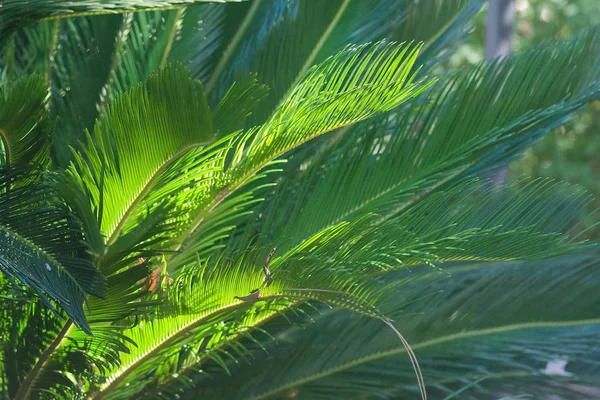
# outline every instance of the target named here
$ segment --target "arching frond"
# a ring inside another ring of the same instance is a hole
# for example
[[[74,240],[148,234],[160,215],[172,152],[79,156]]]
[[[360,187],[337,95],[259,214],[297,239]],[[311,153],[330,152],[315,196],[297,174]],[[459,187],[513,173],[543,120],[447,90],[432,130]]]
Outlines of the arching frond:
[[[2,249],[1,258],[2,272],[16,278],[36,291],[42,300],[53,310],[56,304],[65,311],[73,321],[89,334],[90,332],[83,308],[87,294],[104,297],[106,288],[104,279],[86,254],[86,248],[82,241],[79,224],[71,213],[58,201],[56,193],[48,186],[40,182],[42,174],[38,171],[17,170],[3,166],[0,170],[0,223]]]
[[[546,367],[553,360],[568,359],[566,374],[584,378],[589,367],[588,351],[594,351],[594,338],[598,330],[597,296],[593,277],[599,264],[592,258],[565,258],[542,262],[497,264],[493,266],[477,264],[461,268],[450,268],[445,280],[427,273],[407,283],[398,296],[409,294],[407,298],[395,300],[396,322],[417,354],[431,397],[441,398],[472,382],[474,386],[461,394],[467,398],[479,398],[492,395],[488,390],[502,388],[506,396],[527,393],[526,379],[535,377],[538,383],[545,382],[551,386],[536,385],[534,393],[540,395],[561,389],[567,391]],[[205,387],[204,397],[246,399],[278,398],[292,395],[296,398],[327,399],[334,397],[370,398],[374,395],[388,399],[413,397],[417,395],[415,385],[406,381],[413,375],[410,364],[402,359],[406,351],[387,330],[375,320],[366,320],[340,311],[316,316],[318,322],[301,330],[295,327],[281,328],[275,337],[277,345],[267,346],[268,354],[257,348],[253,354],[255,358],[248,365],[232,366],[237,389],[232,391],[230,378],[222,376]],[[494,385],[494,379],[511,377],[504,386]],[[418,298],[422,299],[400,313],[403,306]],[[403,279],[395,274],[384,279]],[[185,396],[173,386],[172,393]],[[240,388],[240,375],[245,377],[245,382]],[[423,291],[434,297],[423,297]],[[158,388],[168,394],[167,388]]]
[[[387,115],[358,124],[345,135],[345,140],[337,144],[325,158],[315,160],[297,173],[297,179],[284,180],[258,213],[264,216],[260,224],[253,223],[252,229],[278,237],[305,237],[326,226],[365,212],[390,213],[414,203],[436,189],[444,189],[459,179],[480,174],[491,167],[511,160],[549,131],[568,120],[574,113],[592,99],[600,96],[600,88],[597,83],[600,76],[600,63],[597,56],[598,31],[591,31],[558,48],[552,47],[536,49],[490,65],[479,65],[441,82],[424,95],[423,101],[414,101],[391,116]],[[539,83],[547,89],[543,91],[533,90]],[[542,76],[537,76],[540,69],[546,70]]]
[[[268,0],[251,4],[245,13],[234,15],[243,22],[235,24],[235,31],[207,83],[207,90],[220,99],[232,83],[253,72],[257,73],[259,81],[268,85],[271,89],[269,96],[260,111],[251,120],[251,124],[261,124],[287,96],[309,68],[323,61],[330,55],[340,51],[349,43],[358,45],[387,38],[394,29],[401,30],[405,33],[392,38],[400,42],[424,41],[428,48],[428,42],[446,28],[446,23],[462,12],[465,1],[446,1],[444,17],[432,20],[426,13],[428,9],[437,9],[437,4],[429,8],[422,2],[410,0],[374,1],[369,0],[297,1]],[[435,39],[438,50],[452,42],[449,35]],[[429,26],[430,35],[416,33],[415,26]],[[421,66],[425,60],[419,60],[416,65]]]
[[[0,86],[0,140],[2,144],[4,163],[10,165],[23,166],[29,163],[45,164],[49,162],[49,148],[50,136],[53,126],[46,108],[49,96],[48,90],[41,76],[29,76]]]
[[[245,5],[205,4],[201,1],[20,2],[12,0],[0,8],[0,141],[0,205],[0,398],[34,398],[238,398],[426,398],[426,391],[435,398],[477,398],[529,393],[544,397],[551,389],[571,397],[573,379],[596,379],[583,353],[594,354],[593,338],[598,332],[596,255],[523,264],[514,261],[540,259],[598,246],[580,239],[579,215],[590,196],[566,184],[524,179],[494,188],[476,177],[515,158],[544,134],[567,121],[588,102],[600,96],[599,30],[592,29],[561,44],[547,44],[512,57],[448,72],[445,61],[470,30],[469,22],[484,0],[255,0]],[[57,118],[50,155],[37,130],[48,136],[53,128],[48,114]],[[564,381],[546,379],[566,364]]]
[[[386,318],[377,306],[381,297],[396,292],[401,286],[384,284],[380,281],[359,278],[412,265],[428,264],[444,261],[537,258],[561,254],[583,245],[565,239],[559,232],[571,224],[563,213],[577,207],[577,195],[565,197],[563,201],[555,204],[560,195],[572,191],[557,187],[553,189],[546,182],[533,182],[528,188],[510,194],[510,187],[505,190],[486,189],[469,182],[447,191],[441,196],[429,196],[422,204],[380,224],[375,216],[329,227],[301,244],[268,261],[268,273],[248,267],[257,264],[256,260],[240,258],[232,265],[205,266],[201,269],[192,268],[194,278],[173,284],[174,290],[183,292],[173,301],[186,311],[173,317],[160,318],[150,323],[149,333],[132,337],[141,347],[132,350],[131,356],[124,356],[124,364],[104,390],[116,390],[125,382],[131,382],[131,374],[138,376],[156,368],[157,360],[171,360],[180,340],[198,345],[205,336],[194,339],[190,336],[197,330],[202,332],[213,324],[212,318],[223,321],[227,314],[240,312],[234,299],[238,297],[251,303],[262,300],[287,299],[290,306],[299,301],[313,300],[349,309],[373,317]],[[259,323],[270,318],[272,311],[266,315],[257,314],[255,319],[245,320],[245,324]],[[186,292],[189,282],[193,282],[191,293]],[[543,209],[551,217],[540,218]],[[139,335],[141,330],[135,328],[130,334]],[[169,370],[177,372],[177,366],[170,364]],[[147,343],[146,351],[141,343]]]
[[[277,157],[299,145],[311,139],[336,128],[362,120],[377,113],[391,109],[417,95],[434,82],[414,81],[414,75],[410,75],[419,47],[401,46],[380,43],[347,49],[310,70],[270,120],[261,126],[235,137],[234,142],[227,152],[227,161],[224,177],[216,182],[216,194],[211,193],[207,205],[203,205],[192,219],[191,227],[181,235],[180,243],[186,240],[204,217],[207,210],[211,209],[230,193],[236,190]]]
[[[118,97],[97,124],[89,139],[89,143],[81,155],[77,156],[76,167],[72,171],[79,176],[92,198],[92,203],[102,210],[99,216],[102,230],[110,243],[117,238],[128,217],[135,209],[146,193],[152,190],[155,180],[176,160],[192,149],[208,144],[213,139],[212,118],[199,82],[193,82],[187,73],[179,68],[163,70],[145,83]]]

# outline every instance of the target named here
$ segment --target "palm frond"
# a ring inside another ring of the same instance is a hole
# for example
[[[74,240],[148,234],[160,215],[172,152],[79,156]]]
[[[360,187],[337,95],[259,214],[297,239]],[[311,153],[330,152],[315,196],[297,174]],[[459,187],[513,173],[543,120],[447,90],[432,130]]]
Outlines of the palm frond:
[[[222,135],[234,132],[243,128],[243,124],[245,120],[265,97],[268,93],[268,86],[259,84],[255,74],[250,74],[247,77],[236,82],[230,87],[218,104],[214,112],[215,130]]]
[[[479,65],[462,72],[437,85],[424,95],[422,101],[414,101],[402,110],[358,124],[347,133],[344,140],[333,147],[327,157],[297,167],[296,179],[285,180],[256,213],[263,215],[262,222],[252,224],[252,230],[268,233],[270,237],[305,237],[326,226],[366,212],[376,212],[383,215],[418,201],[429,193],[450,187],[458,180],[481,174],[492,166],[510,161],[547,132],[571,118],[574,112],[600,94],[598,84],[600,69],[596,51],[598,31],[591,31],[561,46],[536,49],[490,65]],[[545,91],[533,90],[543,78]],[[540,69],[546,70],[541,77],[537,75]]]
[[[397,284],[386,285],[377,280],[359,278],[412,265],[429,264],[442,261],[529,258],[546,257],[566,252],[584,245],[567,239],[558,232],[569,226],[571,221],[563,213],[577,207],[579,195],[573,194],[570,188],[553,187],[543,181],[533,182],[528,188],[511,193],[513,188],[481,190],[482,186],[468,182],[442,194],[429,196],[422,202],[398,216],[379,224],[377,216],[359,218],[351,223],[341,223],[325,229],[299,245],[270,260],[268,275],[247,266],[259,264],[255,260],[240,258],[232,265],[217,265],[192,268],[194,278],[191,293],[182,280],[173,284],[176,291],[183,291],[172,303],[185,308],[185,313],[152,321],[149,332],[133,339],[139,344],[148,342],[146,350],[140,345],[123,364],[115,379],[104,390],[112,391],[124,384],[127,374],[137,376],[147,369],[154,370],[161,361],[171,360],[180,340],[189,343],[195,329],[202,331],[213,323],[210,319],[225,320],[224,312],[238,313],[235,297],[250,302],[287,299],[286,309],[295,302],[316,301],[350,309],[361,314],[385,319],[386,313],[378,308],[381,298],[398,290]],[[269,319],[271,313],[245,322],[249,325]],[[482,209],[473,211],[467,205],[476,204]],[[569,194],[562,202],[555,203],[565,192]],[[196,346],[205,336],[195,339]],[[139,328],[130,333],[138,336]],[[552,215],[544,219],[539,215]]]
[[[189,67],[193,78],[208,83],[209,76],[217,61],[217,54],[222,45],[224,33],[225,4],[201,4],[185,8],[183,14],[168,56],[167,62],[172,63],[178,62]]]
[[[122,18],[119,14],[101,18],[85,17],[52,22],[57,25],[56,38],[56,50],[49,56],[53,61],[50,75],[52,95],[52,107],[55,114],[59,116],[53,140],[53,155],[58,165],[66,168],[72,157],[70,149],[73,144],[84,140],[86,130],[91,130],[100,113],[98,105],[101,101],[103,94],[103,88],[111,70],[111,63],[105,62],[116,50],[115,36],[122,23]]]
[[[384,39],[395,29],[403,30],[406,34],[393,38],[400,42],[427,41],[443,28],[447,21],[459,14],[466,2],[462,0],[447,2],[453,5],[445,7],[444,19],[421,19],[428,7],[417,1],[365,1],[361,0],[309,1],[292,1],[270,0],[252,4],[243,15],[235,14],[235,21],[244,21],[236,24],[236,30],[223,53],[207,84],[207,90],[220,99],[231,84],[253,72],[257,73],[259,81],[268,85],[271,89],[263,107],[251,120],[250,124],[259,124],[269,117],[279,104],[283,101],[309,68],[323,61],[331,54],[337,53],[350,43],[359,45]],[[417,35],[413,30],[416,24],[430,26],[431,37],[425,34]],[[417,22],[408,22],[408,15],[418,15]],[[438,49],[449,43],[436,41]],[[423,64],[420,59],[416,65]]]
[[[49,96],[48,90],[41,76],[29,76],[0,86],[0,140],[2,144],[4,163],[10,165],[23,166],[29,163],[44,164],[49,163],[49,145],[53,124],[48,115],[47,107]]]
[[[235,321],[238,329],[229,333],[233,336],[247,333],[252,326],[265,320],[299,302],[314,301],[334,305],[376,318],[386,318],[376,307],[379,296],[396,287],[381,286],[367,275],[367,279],[357,278],[357,271],[381,271],[386,261],[368,262],[391,236],[380,237],[377,246],[364,247],[364,235],[374,233],[367,229],[372,218],[364,218],[352,224],[344,224],[320,233],[304,244],[270,260],[272,279],[265,285],[266,277],[256,252],[240,255],[231,261],[221,260],[215,264],[209,263],[189,265],[167,291],[173,291],[174,300],[168,302],[177,305],[179,312],[172,316],[159,314],[156,318],[145,322],[143,328],[137,327],[125,333],[137,343],[138,348],[131,348],[131,353],[122,355],[122,363],[100,390],[99,399],[115,391],[128,390],[126,384],[134,382],[141,386],[143,377],[151,382],[158,367],[177,370],[183,366],[179,364],[178,350],[183,345],[198,346],[213,328],[222,321]],[[213,348],[206,345],[205,350]]]
[[[24,25],[28,25],[41,20],[105,14],[111,14],[124,13],[132,11],[145,11],[163,9],[172,9],[203,2],[214,1],[224,2],[228,1],[238,2],[243,0],[154,0],[150,1],[132,0],[119,0],[107,1],[91,0],[72,2],[66,2],[55,0],[38,0],[26,3],[16,0],[11,0],[3,4],[3,10],[0,21],[0,28],[1,36],[4,37]]]
[[[572,257],[540,262],[488,264],[476,264],[447,269],[451,273],[444,279],[430,273],[420,274],[405,284],[392,306],[396,309],[396,322],[417,354],[430,394],[440,399],[468,383],[487,378],[472,388],[473,395],[464,398],[478,398],[491,395],[490,390],[502,388],[507,395],[516,387],[509,382],[519,382],[520,377],[535,377],[540,382],[547,382],[550,387],[535,386],[537,394],[546,394],[559,387],[560,383],[549,384],[553,378],[544,370],[549,361],[568,357],[573,366],[568,372],[585,377],[590,360],[586,353],[593,351],[599,324],[595,277],[598,266],[597,258]],[[296,327],[280,328],[275,336],[278,344],[267,347],[268,354],[257,347],[253,353],[256,358],[248,365],[230,366],[236,377],[236,390],[232,390],[228,376],[211,377],[212,385],[206,385],[204,395],[208,398],[263,399],[292,395],[296,398],[327,399],[333,396],[360,398],[404,398],[416,395],[416,386],[406,383],[412,374],[410,363],[398,360],[406,351],[385,327],[373,320],[351,317],[342,311],[315,316],[316,324],[300,330]],[[514,376],[505,386],[494,386],[493,379]],[[396,272],[382,279],[404,279],[407,273]],[[245,376],[245,384],[240,387],[240,376]],[[208,378],[196,373],[196,379]],[[412,306],[405,306],[418,299]]]
[[[466,37],[472,29],[470,21],[482,7],[485,2],[478,0],[434,0],[434,3],[417,1],[407,2],[407,12],[401,24],[395,24],[389,36],[394,40],[400,41],[413,40],[426,43],[418,61],[424,63],[426,68],[441,65]]]
[[[19,386],[52,339],[54,333],[59,331],[62,324],[62,320],[56,317],[55,312],[46,306],[36,295],[33,291],[8,280],[3,274],[0,278],[0,313],[2,322],[0,326],[0,335],[2,339],[0,350],[0,392],[10,398],[14,398]],[[61,317],[65,314],[60,311]]]
[[[40,297],[51,309],[56,309],[50,300],[66,311],[70,318],[86,332],[90,333],[83,309],[87,294],[104,297],[106,288],[104,279],[86,254],[86,248],[82,240],[80,226],[68,209],[58,202],[57,195],[49,186],[41,183],[41,172],[33,170],[20,170],[4,167],[0,171],[0,186],[2,190],[0,197],[0,223],[2,247],[1,264],[4,273],[16,278],[36,291]]]
[[[89,139],[89,143],[76,158],[76,167],[71,170],[81,181],[92,197],[92,203],[101,210],[99,220],[102,231],[108,238],[109,243],[116,240],[129,215],[133,212],[146,193],[151,190],[156,179],[176,160],[191,150],[209,143],[213,139],[212,117],[199,82],[193,82],[187,73],[179,68],[171,68],[154,75],[146,84],[140,85],[117,98],[97,124]]]
[[[0,49],[2,56],[0,59],[0,80],[13,80],[26,75],[41,75],[47,83],[52,75],[54,61],[53,54],[57,51],[59,24],[54,21],[45,21],[30,27],[21,27],[18,32],[9,39],[7,45]]]
[[[192,219],[191,227],[181,235],[180,243],[186,240],[210,210],[230,193],[238,189],[264,167],[282,154],[307,141],[336,128],[357,122],[375,114],[395,107],[420,93],[434,82],[414,81],[414,75],[410,75],[419,47],[401,46],[380,43],[350,48],[311,69],[269,121],[240,135],[236,134],[232,145],[227,149],[225,175],[215,183],[217,193],[210,195],[207,205],[203,205]]]

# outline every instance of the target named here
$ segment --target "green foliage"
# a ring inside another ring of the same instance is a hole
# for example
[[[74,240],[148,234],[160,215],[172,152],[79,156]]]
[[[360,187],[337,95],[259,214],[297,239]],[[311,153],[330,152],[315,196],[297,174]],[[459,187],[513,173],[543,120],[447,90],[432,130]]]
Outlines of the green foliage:
[[[527,151],[522,158],[510,164],[509,171],[512,179],[517,179],[523,175],[550,178],[567,181],[581,186],[593,194],[596,199],[587,210],[592,211],[600,206],[600,182],[597,178],[600,149],[599,135],[600,107],[598,102],[593,102],[590,106],[579,112],[573,121],[547,135],[537,144]],[[600,22],[600,3],[593,0],[523,0],[515,3],[516,9],[512,44],[514,51],[525,50],[541,44],[551,38],[571,38],[581,30]],[[483,58],[486,17],[483,11],[475,19],[475,30],[470,40],[458,48],[453,58],[453,63],[474,63]],[[583,224],[588,229],[587,238],[599,238],[600,231],[594,218],[583,217]]]
[[[597,246],[585,240],[579,219],[592,197],[573,186],[544,179],[523,179],[503,187],[492,187],[478,176],[517,157],[600,95],[599,30],[592,28],[567,41],[543,44],[508,59],[445,71],[444,64],[466,35],[482,1],[452,0],[421,1],[265,0],[242,4],[193,4],[189,2],[13,2],[3,6],[0,30],[9,33],[0,44],[0,132],[2,155],[0,173],[0,398],[79,398],[102,399],[155,398],[321,398],[476,398],[530,393],[544,397],[550,389],[571,396],[575,379],[597,379],[584,354],[594,354],[593,337],[598,328],[595,252],[574,256]],[[546,363],[566,356],[570,375],[560,382],[540,372]]]
[[[2,158],[4,165],[23,166],[30,162],[44,164],[49,163],[49,143],[52,124],[45,108],[48,101],[48,92],[41,77],[33,75],[29,77],[22,77],[15,82],[6,84],[0,88],[0,139],[2,143]]]

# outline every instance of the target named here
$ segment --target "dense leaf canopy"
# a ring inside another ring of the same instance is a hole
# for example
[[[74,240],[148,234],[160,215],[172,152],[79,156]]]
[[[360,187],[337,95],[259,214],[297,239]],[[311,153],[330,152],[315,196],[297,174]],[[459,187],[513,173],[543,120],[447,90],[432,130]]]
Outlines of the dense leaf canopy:
[[[481,176],[517,158],[531,145],[600,95],[600,30],[594,27],[562,42],[550,42],[507,58],[453,70],[445,62],[471,29],[469,23],[483,1],[455,0],[269,0],[224,4],[195,1],[7,1],[0,8],[0,358],[0,398],[127,399],[131,398],[308,399],[498,398],[521,395],[578,397],[584,385],[597,386],[597,339],[600,328],[597,245],[582,239],[581,213],[592,200],[586,193],[566,183],[526,178],[497,188]]]

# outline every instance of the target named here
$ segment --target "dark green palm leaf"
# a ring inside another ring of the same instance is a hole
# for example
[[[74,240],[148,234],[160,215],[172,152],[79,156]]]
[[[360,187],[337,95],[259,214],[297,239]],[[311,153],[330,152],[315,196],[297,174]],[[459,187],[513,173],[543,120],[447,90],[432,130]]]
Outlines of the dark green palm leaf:
[[[57,195],[51,188],[40,181],[42,176],[39,171],[17,170],[2,166],[0,170],[0,210],[0,223],[2,247],[1,262],[3,272],[18,279],[35,290],[50,308],[55,309],[50,300],[66,311],[72,320],[87,332],[91,334],[83,309],[87,294],[103,297],[106,291],[105,281],[92,262],[83,243],[78,222],[70,212],[58,200]]]

